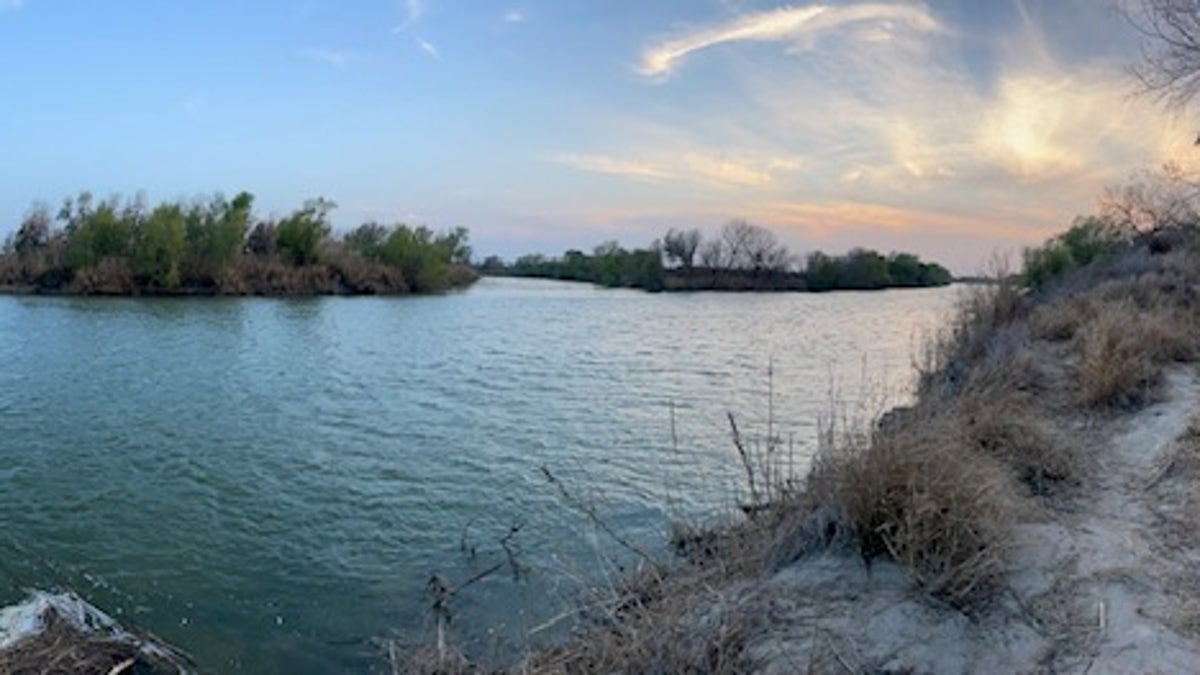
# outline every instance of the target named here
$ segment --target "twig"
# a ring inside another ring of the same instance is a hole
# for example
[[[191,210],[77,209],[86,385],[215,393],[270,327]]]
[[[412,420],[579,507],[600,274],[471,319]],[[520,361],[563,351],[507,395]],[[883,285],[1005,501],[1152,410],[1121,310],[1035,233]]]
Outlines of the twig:
[[[751,496],[751,503],[756,504],[760,502],[755,480],[753,465],[743,442],[733,413],[729,412],[727,415],[731,427],[733,443],[738,451],[747,475],[748,484]]]
[[[521,523],[512,525],[509,532],[505,536],[501,538],[499,542],[506,554],[507,560],[511,569],[514,581],[520,581],[520,567],[518,564],[516,554],[510,546],[510,542],[521,530],[525,525]]]
[[[114,666],[109,670],[108,675],[119,675],[127,670],[136,663],[136,658],[131,657]]]
[[[633,544],[620,535],[598,516],[592,507],[575,498],[561,481],[545,466],[541,466],[540,469],[546,478],[560,493],[567,503],[583,513],[598,527],[617,543],[640,557],[653,567],[657,568],[657,562],[642,548]]]
[[[476,556],[476,548],[474,544],[469,544],[468,541],[469,529],[475,519],[473,517],[464,525],[460,539],[460,549],[470,560],[474,560]]]
[[[400,662],[395,640],[389,640],[388,645],[389,662],[390,662],[392,675],[400,675]]]

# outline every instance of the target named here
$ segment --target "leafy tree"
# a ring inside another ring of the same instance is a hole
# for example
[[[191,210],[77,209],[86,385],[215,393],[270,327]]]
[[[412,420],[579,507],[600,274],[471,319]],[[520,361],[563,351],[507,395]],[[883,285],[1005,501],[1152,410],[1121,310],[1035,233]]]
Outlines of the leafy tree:
[[[231,201],[227,201],[220,195],[215,196],[207,203],[195,203],[186,213],[186,238],[188,250],[197,272],[204,276],[217,277],[242,250],[250,226],[254,197],[249,192],[241,192]]]
[[[165,288],[177,288],[181,281],[181,266],[187,254],[187,241],[186,218],[183,207],[178,204],[164,204],[155,208],[139,227],[134,237],[132,256],[133,269],[136,276],[154,286]]]
[[[946,268],[936,263],[921,263],[921,270],[919,278],[919,286],[927,287],[930,286],[944,286],[952,283],[953,279],[951,272]]]
[[[887,259],[875,251],[864,249],[854,249],[847,255],[842,272],[839,276],[841,286],[846,288],[863,289],[876,289],[890,286],[892,281],[889,274]]]
[[[382,262],[399,268],[413,288],[422,291],[438,290],[443,287],[449,272],[449,260],[452,247],[450,242],[435,240],[434,234],[429,228],[422,226],[416,228],[401,224],[393,228],[379,251],[378,257]]]
[[[1026,249],[1024,253],[1022,279],[1025,284],[1034,288],[1040,288],[1049,281],[1072,269],[1085,266],[1110,255],[1130,239],[1132,231],[1103,217],[1078,217],[1068,230],[1052,238],[1040,247]]]
[[[441,235],[437,239],[437,245],[443,248],[448,262],[461,265],[469,265],[472,253],[469,243],[469,234],[467,229],[463,227],[456,227]]]
[[[833,258],[819,251],[816,251],[808,255],[805,274],[807,287],[811,290],[818,291],[832,290],[837,287],[839,280],[839,266]]]
[[[373,221],[364,224],[346,234],[342,240],[351,250],[355,251],[368,258],[376,258],[389,233],[389,229]]]
[[[292,263],[299,266],[316,264],[319,260],[321,244],[329,234],[331,229],[328,219],[328,213],[337,206],[331,201],[322,198],[306,201],[302,208],[281,221],[277,226],[276,243],[279,251],[289,258]]]
[[[92,210],[89,196],[86,201],[81,196],[76,212],[68,214],[68,265],[70,269],[77,270],[95,265],[99,260],[108,257],[119,257],[127,254],[131,242],[132,224],[123,219],[118,211],[118,202],[115,198],[101,203]]]

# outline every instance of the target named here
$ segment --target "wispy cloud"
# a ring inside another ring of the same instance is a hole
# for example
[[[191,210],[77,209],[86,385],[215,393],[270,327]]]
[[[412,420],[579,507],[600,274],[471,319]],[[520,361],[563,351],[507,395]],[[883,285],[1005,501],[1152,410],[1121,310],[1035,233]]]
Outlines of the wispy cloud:
[[[670,173],[650,163],[642,161],[618,158],[606,155],[586,154],[563,154],[550,157],[549,160],[578,170],[611,175],[637,180],[655,182],[666,180],[674,177]]]
[[[338,68],[345,68],[355,57],[354,53],[349,51],[317,47],[319,48],[307,48],[299,50],[298,54],[303,58]]]
[[[422,38],[415,38],[417,46],[426,54],[432,58],[436,59],[440,59],[440,52],[434,44]]]
[[[722,24],[672,36],[653,45],[643,52],[638,70],[643,76],[654,78],[669,76],[693,53],[726,43],[744,41],[767,42],[792,41],[797,43],[845,25],[867,22],[879,22],[885,30],[890,26],[903,25],[923,34],[941,30],[941,25],[925,7],[913,5],[862,4],[845,6],[814,5],[803,7],[788,7],[737,16]],[[881,33],[868,33],[871,39],[879,39]]]
[[[773,158],[761,161],[735,159],[693,150],[677,152],[661,152],[652,159],[639,158],[635,159],[602,154],[563,154],[550,157],[551,161],[582,171],[619,176],[632,180],[656,182],[676,181],[698,182],[721,187],[764,187],[775,181],[772,171],[792,171],[800,169],[803,163],[795,158]]]
[[[521,23],[525,22],[527,18],[526,14],[521,9],[509,9],[503,14],[502,19],[503,22],[508,24]]]
[[[22,8],[25,4],[25,0],[0,0],[0,13],[13,12]]]
[[[393,32],[398,34],[407,30],[419,22],[425,13],[426,5],[425,0],[404,0],[403,5],[403,18],[401,22],[393,27]]]

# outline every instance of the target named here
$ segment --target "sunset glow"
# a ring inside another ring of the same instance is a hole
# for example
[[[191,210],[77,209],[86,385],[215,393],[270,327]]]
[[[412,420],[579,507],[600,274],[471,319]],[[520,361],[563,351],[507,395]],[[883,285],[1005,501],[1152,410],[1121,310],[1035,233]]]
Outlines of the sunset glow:
[[[547,0],[488,5],[450,0],[390,0],[350,5],[323,0],[189,5],[144,2],[110,3],[28,1],[0,3],[0,74],[9,89],[0,116],[5,134],[0,182],[0,229],[11,230],[34,199],[56,200],[85,188],[100,194],[145,190],[153,198],[185,197],[214,189],[254,191],[264,212],[286,209],[312,195],[337,200],[336,224],[347,228],[367,219],[468,227],[480,255],[587,248],[607,238],[643,246],[673,226],[717,230],[730,218],[746,217],[774,229],[796,252],[857,246],[910,248],[963,272],[973,272],[995,253],[1038,242],[1092,208],[1103,187],[1167,160],[1193,164],[1195,121],[1138,96],[1126,68],[1138,57],[1137,35],[1108,5],[1091,0],[802,3],[707,1],[564,3]]]

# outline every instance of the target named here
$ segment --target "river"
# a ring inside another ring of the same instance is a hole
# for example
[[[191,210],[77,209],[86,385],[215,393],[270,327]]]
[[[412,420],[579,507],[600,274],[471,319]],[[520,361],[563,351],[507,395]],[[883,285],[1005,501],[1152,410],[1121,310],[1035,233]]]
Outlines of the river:
[[[486,279],[461,294],[416,298],[192,299],[2,297],[0,306],[0,605],[20,600],[28,589],[73,589],[119,620],[143,627],[189,650],[206,671],[281,673],[367,672],[385,667],[383,640],[409,646],[433,635],[426,584],[435,573],[457,584],[499,565],[453,598],[450,635],[485,657],[561,634],[562,623],[525,637],[572,604],[582,585],[602,579],[629,558],[577,504],[638,545],[661,551],[670,520],[729,512],[743,478],[726,417],[732,412],[750,443],[769,428],[791,448],[799,471],[814,447],[817,420],[835,408],[861,415],[904,397],[921,337],[938,326],[955,302],[955,288],[832,294],[653,294],[547,281]],[[547,478],[543,466],[570,491],[574,507]]]

